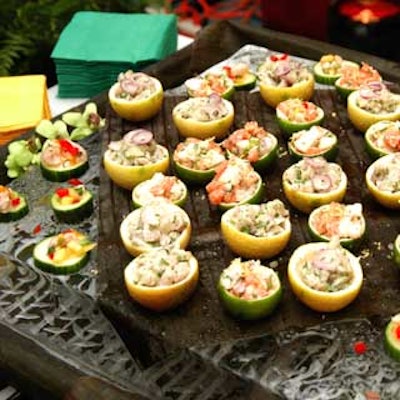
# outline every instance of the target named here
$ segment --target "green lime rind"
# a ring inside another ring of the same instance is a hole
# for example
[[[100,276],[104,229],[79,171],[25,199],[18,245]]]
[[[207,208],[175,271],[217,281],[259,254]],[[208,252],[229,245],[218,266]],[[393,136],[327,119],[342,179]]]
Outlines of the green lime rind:
[[[370,157],[374,160],[375,160],[386,155],[391,154],[391,152],[378,147],[374,145],[370,137],[374,134],[374,130],[372,129],[374,125],[372,125],[365,133],[364,137],[365,143],[365,148]],[[384,122],[382,121],[377,124],[381,124]],[[392,120],[387,122],[392,123]]]
[[[27,215],[29,211],[29,207],[25,198],[18,193],[14,191],[15,194],[20,198],[20,202],[17,207],[16,206],[13,210],[6,213],[0,213],[0,222],[10,222],[18,220],[22,218],[26,215]]]
[[[384,346],[386,351],[390,357],[399,362],[400,362],[400,340],[396,334],[396,330],[400,324],[392,319],[386,326],[385,330],[384,341]]]
[[[174,166],[177,176],[183,181],[188,184],[195,185],[204,185],[211,181],[215,175],[215,169],[206,170],[206,171],[197,170],[182,166],[182,165],[174,161]]]
[[[253,163],[253,166],[256,171],[261,172],[266,170],[277,160],[278,156],[278,142],[276,138],[275,137],[276,141],[272,149],[266,154],[257,161]]]
[[[52,195],[50,200],[50,204],[57,219],[60,221],[68,223],[77,223],[83,220],[91,215],[93,211],[93,196],[90,191],[86,190],[82,197],[80,201],[76,203],[68,205],[63,205],[58,201],[58,197],[56,193]]]
[[[256,190],[254,194],[245,199],[240,202],[230,203],[221,203],[218,205],[218,209],[222,211],[225,211],[234,207],[238,205],[247,204],[256,204],[260,203],[263,199],[264,195],[264,184],[260,175],[259,178],[259,182]]]
[[[396,238],[394,242],[393,254],[393,258],[396,265],[400,268],[400,233]]]
[[[322,84],[333,86],[335,84],[336,80],[340,78],[341,74],[334,75],[330,75],[326,74],[322,71],[320,63],[318,63],[314,65],[313,70],[314,77],[316,82]]]
[[[182,197],[172,202],[175,205],[182,207],[184,206],[187,200],[188,196],[188,191],[187,187],[184,183],[184,182],[180,181],[179,184],[181,185],[183,189],[183,193]],[[133,188],[132,195],[132,201],[134,208],[138,208],[142,207],[147,204],[145,204],[141,203],[137,198],[137,194],[140,190],[144,182],[143,182]]]
[[[67,261],[62,264],[56,264],[52,263],[51,259],[47,255],[47,251],[49,247],[49,244],[53,237],[48,237],[34,246],[33,253],[34,265],[43,271],[48,272],[59,275],[63,275],[70,274],[77,272],[83,268],[87,263],[89,259],[89,253],[86,253],[80,257],[76,257],[72,260]]]
[[[59,168],[51,168],[43,165],[43,163],[40,164],[40,169],[43,177],[48,180],[54,182],[64,182],[70,179],[79,177],[84,174],[89,167],[88,161],[87,160],[82,163],[73,167],[61,169]]]
[[[276,118],[277,120],[278,125],[282,131],[287,135],[285,136],[289,136],[295,132],[299,132],[298,131],[310,129],[312,126],[316,125],[320,125],[324,118],[324,114],[322,110],[322,115],[315,119],[315,120],[305,123],[297,123],[288,121],[277,116]]]
[[[312,211],[309,215],[307,225],[307,229],[311,237],[314,242],[330,242],[332,239],[319,233],[315,228],[313,224],[313,221],[318,213],[322,207],[327,207],[330,205],[322,205]],[[359,238],[349,239],[341,239],[339,242],[341,246],[347,249],[352,251],[357,250],[365,239],[367,231],[366,226],[365,220],[363,220],[363,228],[362,233]]]
[[[250,72],[239,78],[235,79],[233,79],[235,89],[238,90],[250,90],[254,88],[256,84],[257,80],[257,76],[254,74]]]
[[[283,293],[282,287],[278,277],[279,285],[268,297],[256,300],[244,300],[230,294],[223,286],[220,279],[217,288],[220,299],[224,307],[232,316],[241,320],[254,320],[263,318],[273,313],[273,312],[281,301]]]
[[[331,147],[316,154],[310,155],[305,155],[297,151],[291,142],[289,137],[288,146],[288,151],[293,161],[297,162],[306,157],[312,158],[321,156],[323,157],[328,161],[334,161],[338,155],[339,149],[337,136],[335,135],[336,140],[332,147]]]

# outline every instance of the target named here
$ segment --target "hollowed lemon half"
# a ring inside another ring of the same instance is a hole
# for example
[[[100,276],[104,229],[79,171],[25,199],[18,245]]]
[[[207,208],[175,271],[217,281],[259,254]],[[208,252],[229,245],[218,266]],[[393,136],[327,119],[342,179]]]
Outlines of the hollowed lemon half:
[[[334,312],[344,308],[352,302],[357,296],[361,289],[363,281],[363,271],[358,259],[349,251],[343,248],[342,250],[347,254],[351,264],[353,272],[353,278],[347,287],[341,290],[330,292],[321,291],[311,288],[305,284],[300,275],[298,269],[302,261],[308,253],[318,251],[326,248],[331,244],[323,242],[317,242],[315,243],[309,243],[299,246],[293,253],[289,261],[288,268],[288,276],[289,282],[294,293],[298,299],[312,309],[319,312]]]

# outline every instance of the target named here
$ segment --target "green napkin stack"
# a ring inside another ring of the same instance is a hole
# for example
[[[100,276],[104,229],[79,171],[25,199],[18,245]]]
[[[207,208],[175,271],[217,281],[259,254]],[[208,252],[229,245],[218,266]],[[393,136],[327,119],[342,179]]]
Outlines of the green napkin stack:
[[[175,15],[155,14],[132,14],[97,12],[86,12],[82,11],[75,14],[70,22],[63,30],[53,50],[51,56],[55,63],[58,83],[58,96],[62,98],[80,98],[91,97],[109,88],[117,79],[119,73],[131,69],[137,71],[172,54],[177,48],[177,24]]]

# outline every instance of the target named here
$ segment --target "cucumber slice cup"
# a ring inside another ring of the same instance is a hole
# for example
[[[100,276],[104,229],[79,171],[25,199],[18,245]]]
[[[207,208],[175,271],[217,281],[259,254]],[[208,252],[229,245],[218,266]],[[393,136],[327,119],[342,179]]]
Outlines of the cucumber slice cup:
[[[25,197],[20,195],[18,192],[13,191],[16,197],[20,199],[18,205],[12,207],[8,212],[4,213],[0,213],[0,222],[9,222],[16,221],[22,218],[29,213],[29,208]]]
[[[89,260],[89,254],[91,253],[86,252],[80,256],[76,256],[72,258],[68,259],[61,263],[54,263],[52,259],[48,256],[48,252],[52,238],[53,237],[48,237],[36,244],[33,250],[34,265],[38,268],[46,272],[59,275],[63,275],[75,273],[82,269],[86,265]]]
[[[399,362],[400,362],[400,314],[396,314],[398,315],[393,316],[390,321],[387,325],[385,329],[384,345],[386,351],[390,357]]]
[[[81,196],[80,201],[75,203],[69,204],[62,204],[60,197],[55,193],[51,196],[50,203],[55,215],[57,219],[63,222],[70,223],[77,223],[83,220],[91,215],[93,211],[93,196],[91,192],[87,190],[85,190],[84,194]]]

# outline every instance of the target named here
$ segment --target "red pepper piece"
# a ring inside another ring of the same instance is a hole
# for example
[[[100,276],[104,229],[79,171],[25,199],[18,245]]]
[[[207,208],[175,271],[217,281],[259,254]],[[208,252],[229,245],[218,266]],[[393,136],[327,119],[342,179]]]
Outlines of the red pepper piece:
[[[34,235],[35,234],[38,234],[41,230],[41,225],[39,224],[35,226],[33,230]]]
[[[73,186],[78,186],[83,184],[83,182],[77,178],[72,178],[68,180],[68,183]]]
[[[360,355],[364,354],[367,350],[367,346],[365,342],[363,341],[358,341],[356,342],[355,342],[353,347],[354,351],[356,354]]]
[[[18,207],[16,206],[20,205],[21,201],[21,198],[17,197],[18,198],[13,198],[11,201],[12,208],[13,207]]]
[[[69,194],[69,189],[67,188],[58,188],[57,190],[56,188],[56,193],[58,197],[62,198],[68,196]]]
[[[75,156],[79,154],[79,149],[72,144],[69,140],[65,139],[59,139],[59,143],[63,151],[70,153],[71,155]]]
[[[395,334],[397,339],[400,340],[400,325],[398,325],[395,330]]]

